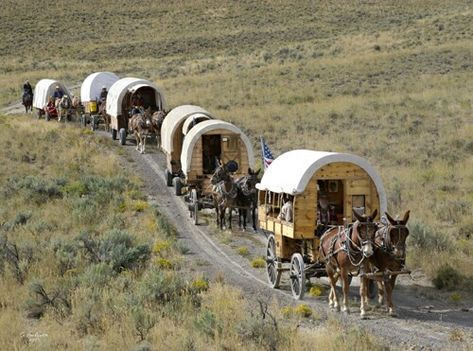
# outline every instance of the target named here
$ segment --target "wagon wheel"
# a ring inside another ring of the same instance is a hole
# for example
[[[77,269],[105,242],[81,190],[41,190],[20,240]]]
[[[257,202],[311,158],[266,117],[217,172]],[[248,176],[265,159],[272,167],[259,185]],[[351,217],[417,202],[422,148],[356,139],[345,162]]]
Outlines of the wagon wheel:
[[[290,276],[291,288],[293,296],[296,300],[300,300],[304,297],[305,289],[305,271],[304,262],[301,253],[294,253],[291,258],[290,272]]]
[[[275,238],[272,233],[268,238],[267,244],[266,257],[266,267],[268,282],[272,288],[278,288],[279,286],[282,273],[280,269],[282,265],[280,261],[276,255],[276,245]]]
[[[198,212],[199,208],[197,191],[196,189],[192,189],[191,191],[190,202],[190,209],[191,207],[190,215],[193,219],[193,222],[196,226],[198,223]]]

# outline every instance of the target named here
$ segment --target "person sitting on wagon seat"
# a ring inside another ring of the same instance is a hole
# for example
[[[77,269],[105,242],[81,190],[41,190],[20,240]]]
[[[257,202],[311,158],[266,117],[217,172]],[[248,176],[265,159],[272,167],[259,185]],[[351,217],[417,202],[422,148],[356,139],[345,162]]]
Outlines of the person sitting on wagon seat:
[[[283,198],[284,204],[281,209],[281,211],[278,217],[278,219],[287,221],[288,222],[292,222],[293,218],[293,206],[291,197],[288,195],[284,195]]]
[[[320,236],[325,232],[329,225],[335,220],[335,216],[332,212],[326,195],[321,195],[318,201],[317,208],[317,235]]]
[[[64,93],[58,84],[57,86],[56,84],[55,90],[53,96],[55,100],[59,99],[63,99],[62,98],[64,94]]]
[[[102,102],[106,101],[106,100],[108,93],[106,86],[103,86],[100,94],[100,102]]]

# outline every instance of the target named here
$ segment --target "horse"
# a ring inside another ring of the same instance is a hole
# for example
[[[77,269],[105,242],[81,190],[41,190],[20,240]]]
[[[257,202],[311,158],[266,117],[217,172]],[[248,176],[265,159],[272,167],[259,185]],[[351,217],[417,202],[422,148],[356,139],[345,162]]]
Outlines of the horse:
[[[152,131],[155,135],[157,144],[157,148],[159,149],[161,145],[161,129],[164,119],[166,115],[166,111],[161,110],[160,111],[154,112],[152,116]]]
[[[238,179],[236,183],[238,188],[237,205],[238,211],[239,225],[240,229],[246,230],[246,223],[247,213],[250,209],[252,218],[253,230],[256,231],[256,219],[257,197],[256,185],[258,181],[258,176],[260,172],[260,168],[258,171],[254,171],[250,168],[248,168],[248,174]],[[242,217],[243,219],[243,226],[242,223]]]
[[[394,288],[397,274],[391,275],[387,272],[394,272],[403,270],[405,265],[406,245],[406,241],[409,231],[406,225],[411,211],[407,211],[402,220],[394,219],[386,212],[388,223],[381,224],[380,229],[375,233],[374,253],[370,260],[371,265],[375,273],[378,272],[383,272],[383,279],[377,281],[378,289],[378,302],[381,306],[386,296],[386,304],[389,315],[394,317],[396,314],[392,299],[392,292]]]
[[[74,96],[72,99],[71,106],[72,110],[73,110],[76,117],[76,120],[79,120],[80,115],[83,113],[84,108],[80,100],[79,96]]]
[[[107,133],[110,129],[111,118],[110,117],[107,113],[106,110],[106,100],[104,99],[100,99],[98,105],[98,114],[102,117],[103,123],[104,121],[105,131],[107,131]]]
[[[230,207],[229,220],[229,229],[231,229],[232,215],[232,205],[237,197],[238,193],[238,186],[231,176],[224,164],[222,164],[220,160],[218,160],[218,165],[213,174],[210,181],[213,186],[212,193],[217,220],[217,225],[222,231],[225,226],[225,212],[228,207]]]
[[[66,95],[62,95],[64,96],[60,99],[56,99],[55,105],[58,115],[58,122],[61,122],[63,115],[66,123],[69,111],[72,105],[71,99]]]
[[[25,107],[25,112],[28,113],[28,111],[32,111],[33,94],[32,94],[29,92],[25,92],[22,97],[22,103]]]
[[[361,275],[369,270],[369,259],[373,254],[373,243],[377,226],[373,221],[377,214],[377,209],[370,216],[360,215],[355,211],[352,212],[357,221],[352,226],[345,228],[341,226],[332,228],[325,232],[320,239],[319,252],[319,259],[325,262],[326,271],[329,278],[331,289],[329,296],[329,306],[339,311],[340,307],[338,296],[336,290],[336,284],[338,277],[342,277],[343,297],[343,302],[342,311],[348,313],[350,312],[348,305],[349,279],[349,273],[359,273]],[[367,282],[365,277],[360,280],[360,314],[363,319],[366,316],[365,305],[368,299]]]
[[[150,109],[146,109],[143,114],[134,114],[131,118],[129,122],[130,130],[133,130],[136,140],[136,150],[143,154],[145,153],[146,139],[152,129],[152,125],[151,114]]]

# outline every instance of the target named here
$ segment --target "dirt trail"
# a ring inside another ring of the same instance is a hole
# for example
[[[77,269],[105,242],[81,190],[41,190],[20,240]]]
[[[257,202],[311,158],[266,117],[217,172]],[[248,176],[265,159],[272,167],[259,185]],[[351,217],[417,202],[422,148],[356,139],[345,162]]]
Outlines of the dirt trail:
[[[217,231],[213,223],[213,216],[202,214],[199,225],[195,226],[190,219],[186,204],[182,199],[173,195],[172,188],[166,187],[164,178],[165,156],[154,147],[148,147],[148,154],[142,155],[137,152],[129,139],[123,148],[125,154],[123,167],[130,168],[143,179],[145,191],[149,194],[149,198],[177,229],[179,240],[190,250],[185,256],[185,269],[202,273],[212,278],[223,278],[226,282],[239,287],[251,301],[276,299],[282,304],[296,304],[292,297],[286,275],[282,276],[281,289],[271,289],[266,282],[266,270],[252,268],[248,259],[237,254],[235,249],[244,246],[249,249],[251,257],[264,256],[265,252],[266,239],[263,233]],[[323,297],[306,297],[303,302],[313,308],[320,317],[319,323],[324,321],[330,316],[338,318],[348,325],[357,325],[385,340],[393,349],[431,350],[455,350],[473,348],[473,304],[471,298],[459,305],[449,302],[448,293],[441,293],[433,288],[413,281],[404,276],[397,285],[394,296],[399,318],[388,317],[381,309],[371,309],[368,320],[361,320],[358,315],[358,296],[356,278],[351,289],[351,297],[355,302],[350,316],[330,311],[327,305],[327,288]],[[15,105],[2,110],[3,113],[23,112]],[[108,133],[98,132],[105,137],[109,137]],[[326,280],[315,281],[327,285]]]

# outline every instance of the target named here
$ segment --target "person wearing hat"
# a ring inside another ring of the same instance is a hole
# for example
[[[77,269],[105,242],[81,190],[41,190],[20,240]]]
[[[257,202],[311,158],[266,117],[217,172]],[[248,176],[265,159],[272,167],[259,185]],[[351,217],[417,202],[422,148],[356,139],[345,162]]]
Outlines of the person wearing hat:
[[[60,99],[63,97],[64,93],[58,84],[57,86],[56,84],[55,90],[53,96],[55,100]]]
[[[106,101],[106,100],[108,93],[106,86],[103,86],[100,94],[100,100],[101,102]]]

